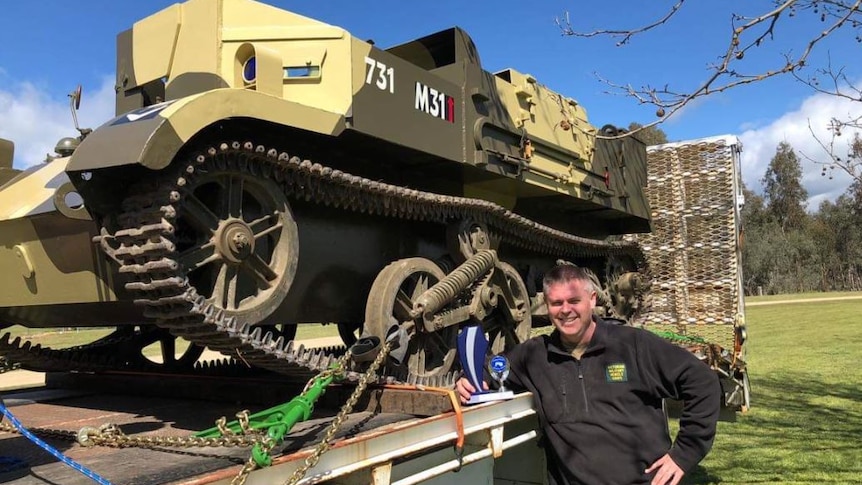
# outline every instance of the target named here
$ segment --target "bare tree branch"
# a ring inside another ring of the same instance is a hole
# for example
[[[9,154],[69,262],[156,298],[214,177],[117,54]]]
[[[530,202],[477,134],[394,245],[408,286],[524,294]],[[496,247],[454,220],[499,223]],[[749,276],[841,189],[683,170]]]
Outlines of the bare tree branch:
[[[817,69],[817,73],[821,76],[825,77],[829,80],[830,88],[824,88],[822,83],[817,75],[804,78],[794,71],[793,75],[797,80],[807,85],[814,90],[821,93],[843,98],[851,101],[862,102],[862,89],[858,88],[847,78],[843,67],[836,69],[832,68],[831,57],[830,56],[826,67]]]
[[[692,90],[678,90],[666,85],[660,88],[648,85],[638,88],[628,84],[619,84],[603,78],[596,72],[597,78],[610,88],[609,94],[620,94],[633,98],[638,104],[655,106],[657,119],[645,125],[640,129],[652,127],[665,121],[696,99],[788,74],[822,92],[826,92],[857,101],[862,101],[862,93],[849,82],[842,70],[822,69],[818,72],[833,80],[834,89],[818,88],[819,82],[816,77],[806,80],[797,72],[807,66],[811,54],[821,41],[846,26],[859,30],[862,25],[862,0],[775,0],[773,9],[756,16],[745,16],[734,13],[731,17],[731,27],[727,48],[719,57],[717,63],[710,66],[710,75]],[[736,67],[748,52],[774,40],[779,22],[797,15],[803,11],[817,16],[827,26],[808,39],[799,55],[788,52],[783,54],[781,63],[763,71],[746,73]],[[634,35],[650,30],[663,24],[680,11],[684,4],[684,0],[679,0],[664,17],[644,27],[628,30],[599,30],[587,33],[579,33],[572,28],[566,15],[565,26],[558,18],[557,22],[564,34],[579,37],[590,37],[604,35],[623,38],[616,45],[628,43]],[[615,136],[600,136],[604,138],[616,138],[632,135],[634,131]],[[862,37],[856,35],[857,42],[862,42]]]
[[[575,31],[570,23],[569,12],[564,13],[565,22],[559,17],[555,18],[555,23],[560,29],[563,35],[588,38],[597,36],[608,35],[623,38],[615,44],[621,46],[628,43],[633,36],[650,30],[664,24],[680,10],[686,0],[679,0],[664,17],[648,25],[636,29],[628,30],[598,30],[587,33],[583,33]]]
[[[841,129],[846,126],[846,121],[833,118],[830,122],[831,139],[825,143],[816,133],[809,120],[809,130],[812,136],[823,150],[829,156],[829,162],[824,162],[816,159],[804,153],[799,152],[809,161],[822,167],[821,174],[832,179],[833,172],[837,169],[846,173],[857,182],[862,182],[862,140],[858,132],[854,133],[854,138],[844,145],[838,143],[842,133]],[[858,129],[862,115],[854,120]],[[841,152],[846,149],[846,153]]]

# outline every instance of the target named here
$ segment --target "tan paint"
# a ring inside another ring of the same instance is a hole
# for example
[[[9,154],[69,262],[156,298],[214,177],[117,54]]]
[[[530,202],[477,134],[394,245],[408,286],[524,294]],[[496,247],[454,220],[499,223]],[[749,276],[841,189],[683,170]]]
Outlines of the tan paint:
[[[100,275],[95,263],[97,258],[102,258],[97,246],[93,245],[91,239],[95,234],[95,224],[82,221],[74,221],[56,212],[32,218],[24,218],[0,222],[0,274],[5,275],[0,281],[0,307],[16,307],[36,305],[112,301],[117,299],[111,288],[111,278],[107,275]]]
[[[14,150],[14,142],[0,138],[0,186],[2,186],[16,177],[19,173],[19,171],[13,168]]]
[[[352,93],[350,81],[350,36],[342,29],[261,3],[245,0],[192,0],[175,5],[135,23],[131,31],[131,60],[120,56],[118,70],[118,83],[128,90],[164,77],[166,99],[177,99],[207,90],[227,87],[263,91],[281,98],[332,112],[345,113],[349,109]],[[268,80],[263,89],[256,83],[244,83],[240,72],[246,60],[253,55],[258,59],[258,79]],[[319,69],[319,76],[307,78],[286,78],[285,68],[315,67]],[[131,80],[123,84],[124,76]]]
[[[518,198],[509,181],[505,180],[497,180],[464,184],[464,196],[467,197],[492,201],[510,210],[514,208]]]
[[[219,89],[178,100],[165,109],[153,120],[103,126],[85,139],[72,158],[67,170],[78,171],[138,163],[153,169],[161,169],[168,165],[182,145],[203,128],[217,121],[237,116],[250,117],[279,124],[299,127],[311,131],[328,134],[336,134],[343,130],[344,120],[342,115],[320,110],[249,90]]]
[[[53,201],[56,189],[48,187],[49,182],[64,173],[69,158],[58,158],[21,178],[0,190],[0,221],[4,221],[23,217],[47,201]]]
[[[117,70],[118,78],[118,86],[123,84],[123,75],[128,73],[134,75],[133,82],[138,85],[170,75],[170,69],[173,62],[173,53],[176,45],[181,19],[181,5],[174,5],[136,23],[133,28],[138,39],[144,38],[148,39],[148,44],[145,49],[137,42],[133,47],[136,55],[130,60],[134,63],[130,66],[119,65]]]
[[[523,130],[534,143],[541,141],[561,148],[576,153],[584,163],[589,164],[595,140],[596,129],[588,123],[586,111],[575,101],[551,90],[537,82],[532,76],[523,74],[508,68],[509,82],[499,76],[495,79],[503,106],[508,110],[511,120],[516,127]],[[555,165],[559,165],[559,161],[537,153],[532,162],[543,168],[550,169]]]

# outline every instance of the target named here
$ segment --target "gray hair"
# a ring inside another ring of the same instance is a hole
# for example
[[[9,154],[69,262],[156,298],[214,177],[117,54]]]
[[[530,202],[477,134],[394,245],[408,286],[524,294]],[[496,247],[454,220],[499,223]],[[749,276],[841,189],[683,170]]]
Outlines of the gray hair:
[[[597,291],[596,284],[597,280],[595,275],[591,270],[568,263],[562,263],[554,267],[544,274],[543,281],[543,291],[547,296],[548,288],[552,285],[577,280],[584,283],[584,289],[590,292]]]

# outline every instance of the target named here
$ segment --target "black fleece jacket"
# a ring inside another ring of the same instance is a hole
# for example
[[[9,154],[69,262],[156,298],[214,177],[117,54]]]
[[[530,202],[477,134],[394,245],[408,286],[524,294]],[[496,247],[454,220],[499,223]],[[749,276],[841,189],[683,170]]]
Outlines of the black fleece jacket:
[[[507,384],[516,390],[533,392],[543,433],[550,484],[628,484],[649,483],[651,477],[643,471],[667,452],[684,471],[690,471],[706,454],[712,446],[720,406],[721,392],[718,379],[712,370],[686,350],[669,343],[645,330],[611,324],[598,319],[596,330],[586,351],[579,361],[563,350],[557,333],[533,338],[507,352],[511,364]],[[662,398],[683,400],[679,432],[675,443],[671,443],[662,404]]]

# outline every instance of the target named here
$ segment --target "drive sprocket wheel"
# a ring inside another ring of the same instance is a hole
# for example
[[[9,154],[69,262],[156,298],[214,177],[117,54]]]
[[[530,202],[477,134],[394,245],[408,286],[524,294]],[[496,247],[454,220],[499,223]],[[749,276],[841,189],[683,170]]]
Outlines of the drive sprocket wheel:
[[[609,316],[622,319],[631,324],[637,324],[640,319],[648,310],[649,286],[643,274],[639,273],[636,265],[630,258],[613,256],[608,258],[605,268],[605,285],[604,289],[608,295],[612,312]]]
[[[428,332],[421,328],[423,323],[409,315],[416,299],[445,276],[442,270],[432,261],[422,258],[408,258],[391,263],[380,272],[372,285],[366,307],[365,322],[365,332],[385,339],[392,326],[398,324],[402,325],[413,323],[414,327],[409,340],[404,364],[411,374],[420,377],[430,377],[443,375],[450,371],[455,360],[458,326],[451,326],[435,332]]]
[[[294,278],[298,259],[298,245],[297,226],[283,191],[275,182],[227,165],[223,167],[207,167],[206,172],[196,174],[183,189],[183,193],[177,205],[177,242],[178,260],[193,287],[227,315],[252,324],[261,322],[274,312],[284,300]]]
[[[491,352],[497,354],[509,349],[516,345],[529,339],[532,326],[530,299],[526,286],[517,270],[509,264],[504,262],[497,262],[495,271],[501,271],[500,281],[507,287],[501,289],[504,293],[511,296],[511,300],[503,295],[498,298],[498,306],[490,318],[483,323],[483,327],[488,339]]]

